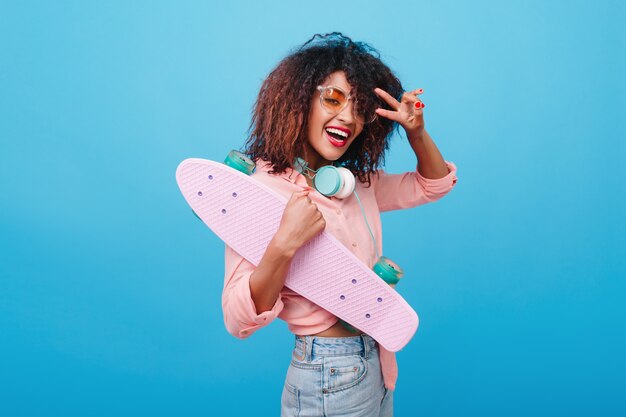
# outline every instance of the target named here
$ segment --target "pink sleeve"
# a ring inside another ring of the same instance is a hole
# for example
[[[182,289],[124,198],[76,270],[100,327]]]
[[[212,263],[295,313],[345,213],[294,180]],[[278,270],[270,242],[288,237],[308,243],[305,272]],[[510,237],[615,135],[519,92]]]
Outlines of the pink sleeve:
[[[246,260],[236,252],[226,245],[225,250],[225,281],[222,296],[222,306],[225,325],[229,333],[238,338],[246,338],[260,328],[268,324],[275,319],[284,307],[280,294],[272,309],[258,314],[251,296],[249,284],[250,276],[256,267]]]
[[[429,179],[424,177],[417,171],[400,174],[388,174],[381,170],[378,175],[372,176],[372,185],[374,188],[377,203],[381,212],[409,208],[435,201],[446,195],[453,188],[457,181],[456,173],[457,169],[454,163],[446,161],[449,172],[446,176],[436,179]]]

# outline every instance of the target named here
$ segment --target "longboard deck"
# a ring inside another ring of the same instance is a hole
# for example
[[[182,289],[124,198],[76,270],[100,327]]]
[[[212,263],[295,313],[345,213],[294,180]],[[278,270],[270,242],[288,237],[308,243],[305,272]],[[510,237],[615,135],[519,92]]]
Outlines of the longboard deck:
[[[387,350],[395,352],[403,348],[415,334],[418,326],[418,316],[405,300],[331,234],[323,231],[299,250],[292,261],[285,283],[289,288],[374,338]],[[184,197],[195,213],[220,239],[254,265],[258,265],[270,241],[278,229],[287,199],[253,178],[223,164],[205,159],[189,158],[180,163],[176,172],[177,183]]]

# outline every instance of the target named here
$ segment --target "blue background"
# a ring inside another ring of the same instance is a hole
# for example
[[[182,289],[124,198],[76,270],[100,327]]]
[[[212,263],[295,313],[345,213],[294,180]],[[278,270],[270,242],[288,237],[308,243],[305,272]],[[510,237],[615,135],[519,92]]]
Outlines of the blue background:
[[[264,2],[85,2],[3,1],[0,6],[0,416],[278,415],[280,395],[293,341],[284,323],[278,320],[243,342],[228,335],[222,322],[223,244],[191,214],[175,184],[175,166],[187,156],[221,160],[230,149],[243,145],[253,102],[263,79],[284,55],[314,34],[338,30],[375,46],[409,89],[423,87],[427,127],[446,159],[457,163],[459,182],[453,192],[435,204],[384,215],[385,251],[408,271],[398,290],[421,315],[420,331],[399,355],[400,377],[395,398],[397,416],[621,416],[626,415],[626,351],[624,294],[626,287],[626,184],[624,180],[626,85],[626,8],[622,1],[439,1],[399,0],[387,3],[370,1]],[[402,133],[394,139],[386,170],[399,173],[414,168],[415,159]]]

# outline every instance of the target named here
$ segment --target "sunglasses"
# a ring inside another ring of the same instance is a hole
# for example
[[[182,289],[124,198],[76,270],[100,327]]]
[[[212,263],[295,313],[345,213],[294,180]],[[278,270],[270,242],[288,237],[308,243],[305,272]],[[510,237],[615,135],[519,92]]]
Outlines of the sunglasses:
[[[351,99],[353,102],[353,111],[355,119],[360,123],[367,124],[373,122],[376,118],[375,108],[369,109],[364,109],[360,108],[359,103],[353,95],[347,93],[340,88],[335,86],[316,86],[320,94],[320,103],[325,110],[332,114],[340,114],[348,105]]]

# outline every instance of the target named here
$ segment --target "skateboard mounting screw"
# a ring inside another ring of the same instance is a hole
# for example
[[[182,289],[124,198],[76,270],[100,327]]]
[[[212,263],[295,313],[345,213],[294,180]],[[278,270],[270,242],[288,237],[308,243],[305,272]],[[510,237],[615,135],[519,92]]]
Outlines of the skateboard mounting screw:
[[[236,198],[237,197],[237,193],[235,192],[233,192],[232,195],[233,198]]]
[[[224,214],[226,213],[226,209],[222,209],[221,211],[223,215]]]
[[[352,279],[352,283],[355,284],[357,283],[357,280],[356,279]]]
[[[200,190],[197,194],[198,196],[202,196],[203,194]]]
[[[346,296],[345,298],[345,295],[341,295],[340,298],[341,300],[345,300]]]
[[[378,302],[382,302],[384,300],[380,297],[378,297],[377,300]]]
[[[212,174],[211,176],[210,174],[208,177],[209,180],[212,180],[213,178]]]
[[[365,317],[369,319],[371,316],[368,312],[365,316]]]

